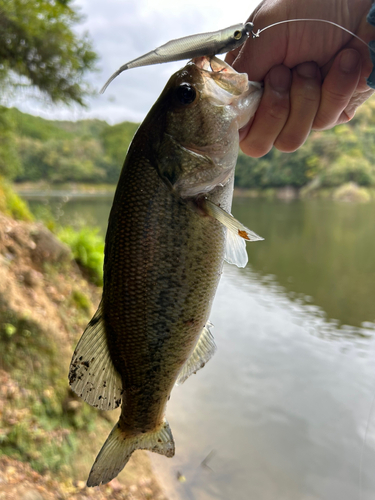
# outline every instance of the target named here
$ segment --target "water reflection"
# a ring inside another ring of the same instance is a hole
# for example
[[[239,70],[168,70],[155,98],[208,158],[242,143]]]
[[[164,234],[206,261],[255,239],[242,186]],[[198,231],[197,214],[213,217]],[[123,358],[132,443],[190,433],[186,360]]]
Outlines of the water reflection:
[[[302,327],[307,328],[310,334],[331,340],[354,343],[357,347],[366,349],[367,340],[375,334],[375,323],[367,321],[362,322],[361,326],[346,325],[337,319],[329,318],[326,312],[318,306],[311,303],[314,299],[311,296],[289,290],[279,284],[275,275],[266,275],[264,276],[254,271],[249,264],[245,269],[240,271],[246,279],[238,281],[257,298],[257,302],[265,308],[273,308],[275,303],[290,311],[292,317],[292,321]],[[265,287],[267,290],[267,296],[260,290]]]
[[[211,315],[218,351],[206,367],[173,391],[167,414],[176,442],[176,456],[171,460],[151,454],[157,471],[172,487],[170,499],[264,500],[352,500],[360,495],[359,476],[362,481],[362,500],[375,499],[375,410],[371,410],[375,389],[375,278],[375,235],[373,228],[375,205],[347,205],[329,202],[274,202],[241,199],[234,202],[233,213],[237,218],[266,239],[248,246],[249,266],[242,270],[226,265]],[[111,202],[103,199],[71,200],[59,208],[70,224],[78,216],[90,221],[93,216],[104,234]],[[212,471],[200,465],[212,450],[216,451],[208,463]],[[184,484],[176,478],[182,474],[188,479]]]
[[[263,275],[275,275],[279,284],[289,291],[310,296],[314,304],[320,306],[330,318],[338,319],[342,324],[360,326],[364,322],[375,323],[374,297],[375,293],[375,235],[373,222],[375,218],[375,204],[346,204],[327,201],[294,201],[290,203],[262,200],[237,199],[234,205],[233,213],[239,220],[265,238],[264,242],[248,245],[250,263],[255,270]]]

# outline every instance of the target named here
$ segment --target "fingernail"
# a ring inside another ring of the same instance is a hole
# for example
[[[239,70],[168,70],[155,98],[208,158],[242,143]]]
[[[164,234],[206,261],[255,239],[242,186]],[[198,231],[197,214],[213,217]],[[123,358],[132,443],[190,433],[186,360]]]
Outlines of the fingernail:
[[[285,67],[277,67],[270,69],[269,78],[269,82],[271,87],[278,92],[284,92],[290,89],[291,81],[291,75],[290,70]]]
[[[339,64],[341,71],[345,73],[351,73],[355,71],[358,67],[359,62],[360,60],[360,56],[358,52],[355,50],[350,49],[343,51],[343,52],[340,59]]]
[[[316,77],[317,75],[317,67],[316,63],[312,62],[307,62],[305,63],[300,64],[296,67],[296,71],[298,75],[304,78],[308,78],[311,79]]]

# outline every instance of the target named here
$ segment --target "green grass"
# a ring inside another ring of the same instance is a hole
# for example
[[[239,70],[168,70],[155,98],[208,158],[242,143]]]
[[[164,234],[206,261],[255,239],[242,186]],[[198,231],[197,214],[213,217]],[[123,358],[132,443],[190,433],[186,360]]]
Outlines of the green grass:
[[[88,405],[74,400],[67,383],[67,367],[62,358],[61,349],[51,332],[42,331],[39,326],[25,315],[17,316],[3,301],[0,305],[0,313],[3,320],[0,324],[0,367],[10,374],[12,390],[8,394],[4,411],[0,413],[0,441],[1,453],[29,463],[36,471],[57,473],[70,467],[77,451],[76,433],[82,429],[89,430],[93,428],[98,413]],[[70,404],[74,401],[75,405]]]
[[[77,263],[86,273],[88,278],[95,284],[99,286],[103,285],[103,272],[104,250],[104,240],[102,236],[100,236],[98,228],[94,228],[84,227],[78,230],[68,226],[67,227],[63,227],[57,231],[57,235],[60,240],[69,246]]]
[[[0,211],[7,215],[11,216],[16,219],[20,220],[29,221],[33,221],[33,216],[30,211],[26,202],[19,197],[13,190],[9,183],[4,179],[0,175]]]

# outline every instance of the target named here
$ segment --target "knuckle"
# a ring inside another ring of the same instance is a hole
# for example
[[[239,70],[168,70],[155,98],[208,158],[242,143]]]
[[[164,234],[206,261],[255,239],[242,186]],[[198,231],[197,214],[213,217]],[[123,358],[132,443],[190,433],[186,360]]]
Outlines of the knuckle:
[[[339,92],[336,90],[332,90],[326,89],[325,95],[325,99],[331,104],[345,108],[351,96],[352,95],[348,95],[345,93]]]
[[[325,130],[332,127],[335,124],[337,116],[334,117],[325,113],[319,113],[321,114],[317,115],[313,123],[313,129],[316,130]]]
[[[284,100],[277,100],[279,101],[274,101],[269,104],[265,105],[264,114],[274,121],[279,121],[283,120],[285,121],[290,109],[289,102],[285,102]]]
[[[254,158],[259,158],[265,155],[271,150],[272,146],[272,144],[265,143],[260,140],[256,140],[258,141],[250,141],[252,142],[243,141],[240,145],[242,151],[247,155]]]
[[[298,135],[289,133],[287,134],[281,134],[277,139],[274,144],[276,148],[283,152],[290,153],[295,152],[299,147],[303,145],[306,140],[307,136],[302,137]]]
[[[302,108],[303,107],[307,106],[310,108],[319,106],[320,98],[320,92],[316,92],[307,91],[303,92],[300,92],[296,97],[295,102],[299,104],[297,105]]]

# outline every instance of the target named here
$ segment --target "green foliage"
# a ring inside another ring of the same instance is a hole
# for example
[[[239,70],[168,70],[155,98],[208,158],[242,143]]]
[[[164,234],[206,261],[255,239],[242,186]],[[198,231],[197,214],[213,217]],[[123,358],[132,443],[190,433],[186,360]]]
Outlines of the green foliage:
[[[125,122],[103,129],[101,136],[103,147],[109,160],[109,164],[107,170],[107,178],[108,182],[113,183],[117,182],[123,165],[127,150],[134,135],[138,127],[137,124],[129,122]]]
[[[7,110],[13,122],[14,126],[14,131],[17,137],[27,137],[34,140],[47,141],[51,139],[71,139],[75,138],[74,131],[67,130],[64,126],[64,122],[48,120],[22,112],[15,108],[11,108]]]
[[[105,166],[101,145],[93,139],[84,140],[80,138],[66,139],[51,139],[44,142],[24,137],[18,139],[19,154],[23,165],[23,174],[17,177],[17,181],[37,181],[41,179],[52,183],[71,182],[102,182],[106,179]]]
[[[91,302],[89,298],[82,292],[78,289],[74,289],[72,293],[72,301],[75,306],[76,307],[82,310],[87,312],[90,310]]]
[[[59,239],[68,245],[71,249],[74,257],[79,266],[85,270],[89,278],[94,284],[103,285],[104,239],[99,234],[99,229],[85,227],[78,230],[71,227],[64,227],[58,231],[57,235]]]
[[[97,57],[92,50],[87,34],[78,36],[73,29],[82,19],[70,5],[70,0],[63,1],[47,0],[0,0],[0,82],[15,86],[20,86],[20,78],[25,77],[30,84],[38,88],[53,101],[60,101],[67,102],[73,101],[83,104],[83,98],[88,92],[88,88],[82,82],[82,75],[93,68]],[[13,79],[14,73],[19,78]]]
[[[9,176],[17,182],[42,180],[51,183],[77,182],[94,183],[116,183],[118,179],[127,150],[138,125],[133,123],[125,122],[112,126],[100,120],[86,120],[75,122],[48,121],[22,113],[11,108],[7,114],[13,125],[12,148],[21,166],[9,168]],[[264,157],[256,159],[248,157],[240,152],[235,173],[235,185],[239,188],[268,190],[286,186],[292,186],[298,189],[310,186],[331,188],[348,182],[354,182],[362,186],[375,187],[375,168],[373,159],[375,155],[375,103],[369,101],[361,107],[356,116],[350,123],[325,131],[313,132],[304,146],[292,154],[282,153],[274,148]]]
[[[336,189],[333,193],[333,199],[338,201],[359,202],[367,202],[371,200],[371,193],[367,188],[359,187],[356,183],[351,182],[342,185]]]
[[[368,160],[360,156],[356,158],[345,155],[342,155],[322,173],[321,180],[321,185],[324,187],[334,187],[351,182],[353,182],[360,186],[370,186],[375,185],[375,170]]]
[[[7,401],[7,410],[0,414],[0,440],[2,453],[29,462],[34,469],[40,472],[50,471],[57,474],[63,466],[69,466],[76,451],[75,429],[92,427],[96,415],[94,410],[87,405],[81,405],[73,412],[67,410],[67,402],[71,398],[66,379],[66,367],[62,361],[60,348],[53,336],[40,330],[39,326],[30,319],[26,311],[20,316],[8,309],[7,304],[0,303],[0,312],[2,320],[0,324],[0,368],[11,373],[12,386],[11,395]]]
[[[16,146],[15,133],[15,124],[10,112],[7,108],[0,106],[0,175],[12,179],[16,177],[21,171],[21,165]]]
[[[239,154],[235,176],[235,180],[236,186],[243,188],[260,188],[264,189],[272,187],[281,187],[287,185],[297,187],[303,186],[309,182],[318,174],[321,169],[321,164],[318,156],[312,148],[304,148],[296,151],[292,156],[274,149],[262,158],[256,159],[247,157],[242,153]]]
[[[7,117],[7,123],[4,127],[6,132],[0,138],[0,174],[17,182],[36,182],[41,180],[51,183],[64,183],[68,182],[89,183],[106,183],[113,184],[117,182],[127,150],[138,125],[133,123],[125,122],[119,125],[111,126],[101,120],[82,120],[77,122],[57,121],[47,120],[23,113],[14,108],[10,109],[4,108],[4,114],[0,116],[0,134],[2,116]],[[9,134],[6,149],[2,148],[2,144],[6,139]]]
[[[92,139],[92,138],[99,139],[103,130],[107,129],[109,126],[107,122],[101,120],[95,119],[88,119],[84,120],[80,120],[75,122],[67,121],[56,121],[50,122],[55,126],[61,131],[65,131],[71,136],[78,136],[87,139],[87,138]]]
[[[0,211],[15,218],[15,219],[29,221],[33,220],[33,217],[28,207],[27,203],[18,196],[13,190],[9,184],[5,180],[0,177]]]

